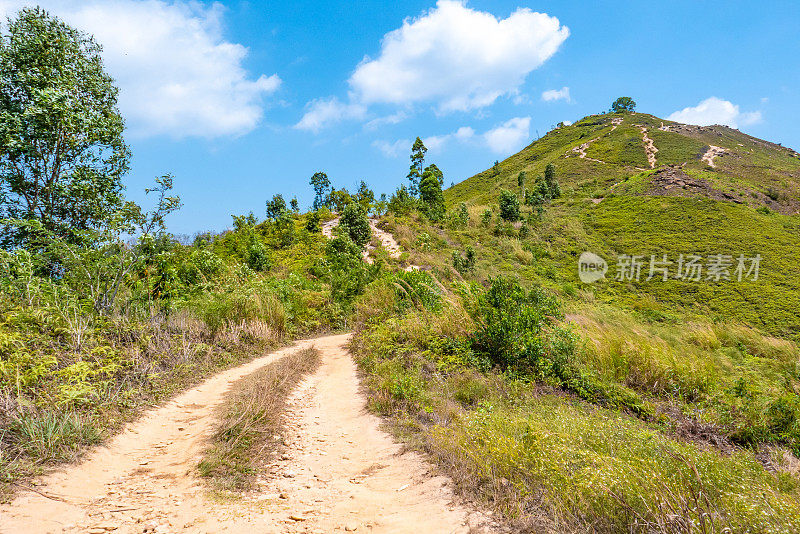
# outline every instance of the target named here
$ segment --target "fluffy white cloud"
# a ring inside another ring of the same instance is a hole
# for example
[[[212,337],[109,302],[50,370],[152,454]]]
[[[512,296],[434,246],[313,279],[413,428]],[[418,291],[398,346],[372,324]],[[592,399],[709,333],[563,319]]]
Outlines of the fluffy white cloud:
[[[546,102],[552,101],[563,100],[570,102],[571,100],[569,87],[564,86],[559,90],[552,89],[544,91],[541,96],[542,100]]]
[[[762,119],[761,111],[747,112],[741,112],[739,106],[729,101],[720,99],[716,97],[711,97],[692,107],[687,107],[682,110],[673,113],[666,118],[678,122],[703,126],[715,124],[727,125],[733,128],[759,123]]]
[[[485,146],[497,154],[507,155],[523,147],[529,136],[531,117],[517,117],[509,120],[501,125],[482,134],[477,134],[473,128],[467,126],[461,127],[453,133],[424,137],[423,142],[430,153],[441,152],[448,143],[455,142],[475,146]],[[395,158],[401,155],[410,153],[411,141],[403,138],[392,143],[384,140],[373,141],[372,145],[383,153],[386,157]]]
[[[492,14],[471,9],[462,2],[454,0],[439,0],[437,6],[416,19],[406,19],[401,27],[383,36],[380,55],[375,59],[365,58],[358,66],[349,81],[356,98],[365,104],[376,103],[406,104],[421,102],[433,102],[440,111],[467,110],[489,105],[502,95],[515,94],[529,73],[540,66],[555,53],[570,33],[556,18],[524,8],[518,9],[507,18],[499,19]]]
[[[282,80],[275,74],[252,79],[242,65],[248,51],[245,46],[224,40],[222,28],[223,7],[216,2],[207,7],[198,2],[183,0],[37,0],[38,4],[75,27],[94,35],[104,48],[103,56],[108,70],[120,87],[119,105],[133,134],[137,136],[167,135],[178,138],[189,136],[213,137],[244,134],[255,128],[264,115],[263,97],[277,90]],[[10,16],[29,2],[11,0],[0,3],[0,17]]]
[[[508,120],[503,124],[483,134],[486,143],[493,152],[500,154],[510,154],[517,150],[521,149],[530,136],[530,125],[531,117],[518,117]]]
[[[359,119],[363,118],[366,112],[365,106],[355,103],[344,103],[340,101],[335,97],[331,97],[326,99],[317,99],[310,102],[306,105],[307,111],[301,119],[294,127],[301,130],[308,130],[316,133],[329,124],[340,121],[344,119]]]

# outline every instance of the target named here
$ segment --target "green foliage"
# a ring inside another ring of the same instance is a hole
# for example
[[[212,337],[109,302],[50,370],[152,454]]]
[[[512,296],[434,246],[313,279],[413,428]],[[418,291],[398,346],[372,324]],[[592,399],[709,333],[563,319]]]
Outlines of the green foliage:
[[[452,228],[459,229],[465,229],[469,226],[470,218],[468,210],[466,203],[461,202],[459,205],[458,209],[454,211],[449,214],[449,224]]]
[[[306,218],[306,230],[311,233],[317,233],[321,232],[320,220],[320,216],[317,211],[313,211],[308,214]]]
[[[388,211],[398,216],[402,216],[410,214],[416,207],[416,201],[407,188],[403,184],[392,195],[388,204]]]
[[[506,190],[501,190],[499,197],[499,203],[500,217],[505,221],[512,222],[520,220],[520,207],[518,198],[513,192]]]
[[[518,174],[517,179],[517,185],[520,189],[524,189],[525,183],[526,175],[525,171],[523,171]]]
[[[561,194],[560,186],[556,177],[556,171],[555,167],[551,162],[545,167],[544,181],[546,185],[548,193],[548,197],[552,199],[559,198]]]
[[[287,210],[286,202],[281,194],[275,194],[272,199],[266,202],[266,216],[268,220],[275,221],[284,215]]]
[[[342,231],[346,233],[351,241],[361,249],[368,243],[371,238],[372,232],[365,209],[359,204],[355,203],[350,203],[345,208],[342,214],[339,225]]]
[[[443,180],[441,171],[433,164],[423,170],[422,178],[419,185],[421,208],[424,213],[431,221],[438,222],[443,218],[446,211],[444,199],[441,186]]]
[[[36,220],[44,231],[72,243],[84,237],[81,233],[97,229],[122,206],[122,176],[128,171],[130,154],[123,138],[123,120],[117,108],[117,89],[103,67],[101,47],[91,38],[38,8],[23,8],[16,19],[10,21],[7,33],[0,35],[0,183],[0,219]],[[0,233],[3,246],[10,247],[26,242],[28,226],[4,224]]]
[[[409,173],[407,177],[409,184],[408,192],[412,197],[416,197],[419,192],[419,185],[422,178],[424,164],[424,160],[427,149],[421,139],[417,137],[412,146],[412,150],[410,158],[411,162]]]
[[[375,195],[374,191],[372,191],[364,180],[361,180],[358,190],[355,197],[355,201],[362,206],[364,210],[368,212],[373,209],[375,202]]]
[[[313,203],[313,210],[317,211],[324,206],[331,207],[327,204],[331,185],[331,183],[327,175],[323,172],[317,172],[310,178],[310,183],[315,191],[315,195]]]
[[[337,213],[341,213],[346,207],[353,202],[353,198],[345,187],[339,190],[333,190],[326,196],[325,206]]]
[[[457,271],[463,275],[473,270],[475,266],[476,256],[475,250],[471,245],[467,245],[463,255],[458,251],[453,251],[452,258],[452,265]]]
[[[413,270],[409,271],[401,271],[395,275],[394,280],[398,301],[400,304],[401,308],[415,307],[432,311],[437,311],[441,309],[442,303],[442,291],[430,274],[424,271],[418,270]]]
[[[491,208],[485,208],[481,214],[481,222],[484,227],[488,227],[491,221],[492,217],[492,212]]]
[[[611,111],[615,113],[626,112],[634,113],[636,106],[636,102],[630,97],[625,96],[617,98],[612,104],[611,107]]]

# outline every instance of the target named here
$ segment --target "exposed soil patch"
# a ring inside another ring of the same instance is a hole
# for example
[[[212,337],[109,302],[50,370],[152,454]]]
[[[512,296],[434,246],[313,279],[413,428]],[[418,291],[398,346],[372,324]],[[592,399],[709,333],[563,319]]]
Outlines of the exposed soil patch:
[[[709,181],[686,174],[679,165],[668,165],[660,168],[650,176],[650,185],[644,194],[656,196],[681,196],[685,197],[700,196],[716,200],[748,205],[755,208],[766,207],[775,212],[786,214],[796,214],[800,209],[800,202],[785,197],[775,200],[760,191],[751,190],[741,187],[741,195],[719,190]]]

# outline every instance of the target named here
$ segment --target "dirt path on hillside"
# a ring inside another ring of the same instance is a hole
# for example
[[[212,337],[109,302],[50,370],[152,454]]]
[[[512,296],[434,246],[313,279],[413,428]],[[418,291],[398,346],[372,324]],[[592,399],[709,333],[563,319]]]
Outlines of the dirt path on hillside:
[[[370,217],[369,223],[374,236],[378,239],[381,245],[387,252],[390,257],[396,259],[400,258],[401,254],[401,247],[394,238],[392,234],[381,229],[377,226],[378,220]],[[324,236],[330,239],[333,239],[333,230],[339,223],[339,218],[335,218],[323,224],[321,229]],[[370,242],[362,253],[363,259],[370,265],[374,263],[374,258],[369,254],[377,248]],[[409,265],[405,267],[406,271],[416,270],[420,267],[413,265]]]
[[[653,141],[647,134],[647,129],[645,126],[641,126],[642,137],[644,144],[647,158],[650,168],[655,168],[657,160],[656,155],[658,150],[655,146]]]
[[[725,149],[721,147],[710,145],[709,148],[703,156],[702,155],[701,161],[708,163],[709,167],[716,168],[714,161],[715,158],[723,155],[727,153]]]
[[[0,533],[115,533],[174,532],[209,533],[221,532],[282,533],[351,531],[380,533],[467,532],[470,524],[487,524],[487,519],[453,503],[447,479],[428,475],[429,466],[416,454],[399,454],[400,448],[379,427],[380,419],[366,413],[354,364],[345,346],[350,336],[344,335],[307,340],[214,376],[161,407],[146,414],[103,447],[98,447],[78,465],[70,466],[42,479],[34,492],[21,492],[11,504],[0,507]],[[267,471],[259,480],[259,490],[240,499],[228,500],[210,497],[204,482],[195,476],[196,467],[215,426],[214,409],[221,404],[233,382],[294,351],[313,345],[322,352],[322,367],[296,390],[286,414],[287,429],[284,440],[290,452],[267,467]]]

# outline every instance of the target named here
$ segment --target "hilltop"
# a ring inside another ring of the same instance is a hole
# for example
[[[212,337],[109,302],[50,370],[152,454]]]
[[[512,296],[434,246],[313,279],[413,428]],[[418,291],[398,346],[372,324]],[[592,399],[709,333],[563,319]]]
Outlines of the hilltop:
[[[524,257],[499,262],[498,269],[563,289],[587,289],[600,299],[656,316],[671,317],[696,314],[737,319],[778,335],[795,337],[800,330],[800,286],[795,267],[800,260],[800,222],[796,216],[800,207],[800,155],[792,149],[753,137],[726,126],[690,126],[639,113],[590,115],[572,125],[559,127],[502,162],[448,189],[444,194],[452,206],[464,201],[473,210],[494,204],[503,188],[522,194],[517,176],[524,171],[528,188],[549,163],[555,165],[563,195],[551,202],[526,247],[535,260]],[[739,256],[761,257],[758,281],[690,281],[671,279],[663,283],[609,279],[589,287],[578,280],[577,259],[585,250],[601,255],[613,267],[620,255],[642,255],[646,276],[651,255],[668,258],[674,269],[681,254],[708,257],[720,254],[733,257],[729,275],[733,275]],[[500,258],[504,254],[485,243],[478,243],[486,256]]]

